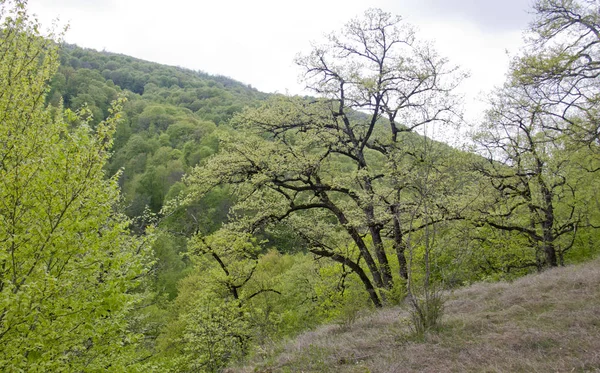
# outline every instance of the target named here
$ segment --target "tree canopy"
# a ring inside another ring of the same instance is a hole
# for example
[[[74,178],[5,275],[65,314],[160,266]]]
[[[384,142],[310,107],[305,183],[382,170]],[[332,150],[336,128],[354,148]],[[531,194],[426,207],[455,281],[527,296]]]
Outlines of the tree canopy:
[[[412,31],[398,19],[380,10],[368,10],[362,18],[351,21],[341,34],[331,34],[328,45],[316,47],[310,55],[298,59],[298,63],[306,70],[306,84],[324,97],[317,99],[276,97],[258,109],[245,111],[235,119],[234,126],[245,135],[223,139],[222,151],[205,166],[197,167],[186,180],[195,194],[202,195],[218,184],[236,185],[241,202],[232,209],[239,212],[241,228],[254,232],[268,223],[285,221],[292,225],[314,254],[327,257],[348,267],[360,277],[375,306],[383,305],[376,289],[392,289],[394,284],[387,244],[393,245],[400,278],[406,278],[405,235],[410,229],[401,215],[406,214],[414,202],[409,196],[413,187],[411,171],[421,159],[420,149],[427,146],[419,138],[411,135],[409,131],[431,123],[450,122],[454,114],[454,98],[450,92],[463,77],[428,46],[417,42]],[[355,246],[353,251],[341,252],[339,245]],[[366,265],[366,270],[359,264],[362,260]]]
[[[58,51],[53,35],[39,35],[39,25],[28,17],[24,3],[17,2],[11,6],[2,3],[4,20],[0,37],[0,110],[2,114],[0,132],[0,305],[0,369],[4,371],[75,371],[104,370],[119,371],[135,360],[135,355],[129,353],[135,347],[136,335],[129,330],[129,313],[140,297],[133,292],[139,285],[148,261],[147,246],[144,239],[132,237],[128,230],[129,220],[114,211],[120,196],[116,178],[107,179],[103,169],[108,159],[112,138],[123,102],[117,100],[109,110],[111,116],[91,129],[90,112],[84,108],[77,112],[45,107],[45,95],[48,91],[48,82],[58,67]]]

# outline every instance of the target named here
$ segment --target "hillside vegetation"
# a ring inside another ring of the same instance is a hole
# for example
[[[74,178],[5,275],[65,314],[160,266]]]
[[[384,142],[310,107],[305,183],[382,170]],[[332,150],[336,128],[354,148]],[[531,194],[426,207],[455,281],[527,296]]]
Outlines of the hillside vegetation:
[[[123,169],[120,181],[125,199],[124,203],[125,211],[130,217],[139,217],[147,207],[154,212],[159,212],[165,199],[181,191],[182,186],[177,184],[185,173],[218,150],[218,139],[213,133],[217,126],[225,123],[236,113],[249,106],[255,106],[268,96],[228,77],[213,76],[197,71],[154,63],[123,55],[86,49],[66,44],[60,47],[60,65],[51,82],[51,89],[47,97],[48,103],[56,105],[62,100],[66,107],[76,111],[84,107],[91,113],[93,124],[108,116],[111,102],[121,95],[128,98],[114,136],[113,155],[106,167],[111,176]]]
[[[153,372],[217,372],[253,361],[258,369],[287,371],[502,370],[588,369],[596,364],[597,313],[594,265],[550,270],[592,260],[600,254],[600,83],[600,6],[591,1],[536,0],[528,44],[512,62],[505,84],[490,94],[491,107],[477,126],[469,149],[455,149],[428,136],[464,124],[458,88],[469,75],[439,54],[399,17],[378,9],[369,9],[295,59],[311,96],[269,95],[229,78],[64,44],[61,34],[40,34],[44,28],[27,13],[27,0],[0,1],[0,289],[0,371]],[[557,278],[562,272],[581,279],[582,289]],[[554,296],[565,288],[572,297],[564,302]],[[480,282],[489,284],[456,290]]]
[[[549,270],[540,274],[529,275],[512,282],[480,283],[448,293],[443,321],[436,332],[417,338],[410,328],[408,305],[390,308],[370,313],[349,324],[329,324],[303,334],[282,344],[272,345],[259,353],[264,359],[257,359],[252,365],[228,370],[234,372],[429,372],[585,372],[600,371],[600,261],[596,260],[588,263]]]

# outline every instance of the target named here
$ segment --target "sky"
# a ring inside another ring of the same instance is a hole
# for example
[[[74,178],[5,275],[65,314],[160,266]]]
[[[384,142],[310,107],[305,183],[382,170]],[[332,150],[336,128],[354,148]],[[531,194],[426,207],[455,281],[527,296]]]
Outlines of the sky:
[[[312,43],[322,41],[325,34],[339,30],[350,19],[360,15],[368,8],[376,7],[403,17],[404,21],[416,27],[418,39],[432,42],[440,54],[469,72],[472,76],[460,86],[460,92],[465,95],[466,118],[476,120],[484,109],[481,99],[494,87],[503,83],[510,56],[516,54],[522,44],[522,34],[531,18],[529,11],[532,0],[306,0],[299,1],[269,0],[60,0],[29,0],[29,10],[36,14],[43,25],[51,25],[56,18],[61,25],[68,23],[70,27],[65,37],[66,41],[84,47],[124,54],[151,61],[198,70],[211,74],[228,76],[263,91],[295,94],[304,93],[298,79],[300,71],[293,62],[295,55],[309,53]]]

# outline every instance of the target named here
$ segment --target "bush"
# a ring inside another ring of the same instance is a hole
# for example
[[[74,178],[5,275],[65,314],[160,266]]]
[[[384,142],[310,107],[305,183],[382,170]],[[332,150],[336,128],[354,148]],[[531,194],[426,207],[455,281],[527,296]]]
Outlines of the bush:
[[[411,328],[415,335],[422,336],[429,331],[438,329],[440,325],[444,310],[445,300],[441,291],[437,290],[426,290],[423,296],[417,296],[411,293],[408,297],[411,305],[410,318]]]

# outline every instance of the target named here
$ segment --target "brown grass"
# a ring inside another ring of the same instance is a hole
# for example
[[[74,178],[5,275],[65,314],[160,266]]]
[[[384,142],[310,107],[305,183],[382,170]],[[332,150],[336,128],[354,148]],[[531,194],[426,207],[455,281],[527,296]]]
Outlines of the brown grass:
[[[409,315],[406,307],[384,309],[358,320],[350,327],[328,325],[301,335],[283,345],[272,347],[246,366],[229,370],[233,372],[497,372],[600,372],[600,260],[585,264],[550,270],[538,275],[527,276],[512,283],[482,283],[458,290],[448,296],[442,328],[439,332],[426,334],[422,339],[411,335],[408,320]]]

